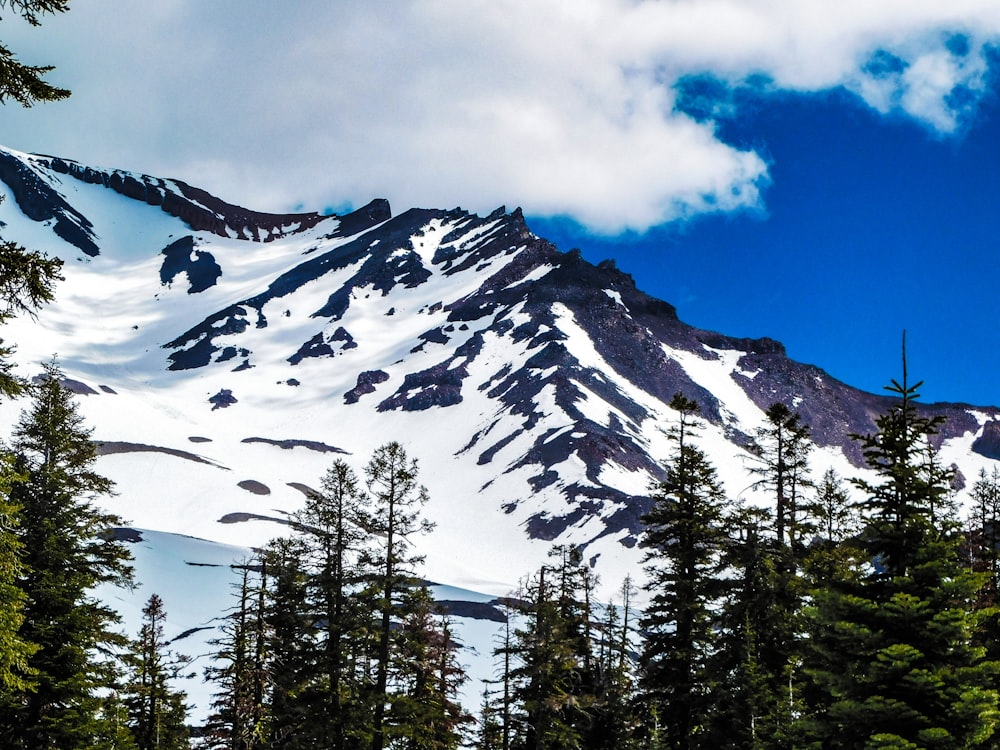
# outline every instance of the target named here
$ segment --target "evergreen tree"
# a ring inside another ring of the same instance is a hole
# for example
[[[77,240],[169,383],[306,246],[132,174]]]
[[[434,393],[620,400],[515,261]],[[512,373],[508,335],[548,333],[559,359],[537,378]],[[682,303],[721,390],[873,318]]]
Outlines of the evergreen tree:
[[[126,684],[124,701],[128,714],[128,722],[138,750],[186,750],[189,746],[189,731],[186,723],[187,709],[184,692],[171,687],[169,681],[177,678],[192,659],[172,652],[167,648],[163,627],[166,615],[162,600],[158,595],[152,593],[143,610],[143,620],[138,638],[133,645],[129,661],[130,678]]]
[[[581,690],[582,665],[576,623],[565,615],[567,610],[561,601],[559,571],[543,565],[520,598],[526,603],[522,613],[524,626],[515,630],[514,649],[518,664],[512,669],[514,702],[519,714],[517,720],[523,728],[512,745],[518,750],[553,750],[583,746],[592,696]]]
[[[488,685],[484,687],[477,724],[478,728],[476,732],[474,747],[478,750],[504,750],[504,734],[505,730],[503,709],[503,705],[497,692],[490,689]]]
[[[24,608],[27,598],[19,583],[25,574],[19,528],[21,507],[10,495],[14,483],[26,478],[14,470],[14,456],[0,442],[0,703],[16,700],[14,696],[30,689],[32,671],[27,662],[38,646],[27,642],[19,633],[24,622]],[[60,279],[61,260],[47,258],[42,253],[31,252],[16,244],[0,239],[0,325],[19,314],[35,315],[41,305],[52,300],[54,283]],[[0,397],[11,397],[24,393],[24,382],[14,374],[11,358],[14,349],[0,338]]]
[[[971,491],[972,506],[969,521],[969,532],[968,551],[974,571],[985,573],[986,582],[980,593],[979,607],[992,607],[997,605],[1000,591],[1000,469],[994,467],[992,473],[988,473],[983,468]]]
[[[860,530],[861,521],[857,508],[852,502],[848,492],[836,471],[832,469],[827,469],[817,487],[813,501],[807,505],[806,509],[813,522],[819,545],[828,547],[835,545],[852,536]]]
[[[19,539],[24,567],[18,583],[27,595],[19,638],[37,646],[22,674],[35,682],[33,691],[6,697],[0,708],[0,744],[7,748],[57,748],[64,750],[89,747],[99,731],[101,701],[97,691],[114,685],[114,665],[101,655],[123,644],[124,637],[111,631],[119,616],[93,596],[94,587],[104,583],[125,584],[130,580],[129,554],[110,532],[121,520],[94,507],[92,499],[111,490],[111,482],[92,470],[97,453],[69,392],[60,385],[60,371],[49,365],[42,382],[34,389],[32,402],[14,430],[15,471],[25,478],[12,486],[9,499],[20,509]]]
[[[391,697],[390,725],[394,728],[392,746],[410,750],[455,750],[461,744],[466,725],[473,721],[459,703],[458,692],[467,678],[464,670],[457,660],[457,645],[452,638],[450,622],[445,617],[439,623],[429,591],[424,587],[415,590],[408,608],[410,612],[401,628],[401,652],[393,670],[392,681],[398,688]]]
[[[365,480],[373,507],[369,530],[377,546],[367,552],[362,561],[371,569],[371,592],[374,596],[376,645],[373,657],[375,671],[371,750],[381,750],[387,743],[386,711],[389,701],[388,679],[392,665],[394,646],[394,620],[407,615],[405,607],[408,595],[419,582],[415,567],[424,559],[410,551],[414,536],[431,531],[433,525],[420,517],[420,509],[428,500],[426,489],[418,483],[417,461],[408,457],[404,448],[397,442],[390,442],[376,449],[365,470]]]
[[[0,103],[5,103],[9,98],[26,107],[41,101],[52,101],[67,98],[71,92],[47,83],[44,79],[45,75],[53,70],[53,66],[35,66],[22,63],[10,49],[0,43]],[[34,26],[40,25],[40,15],[63,12],[69,9],[69,0],[5,0],[0,3],[0,8],[8,6],[18,13],[25,21]]]
[[[363,606],[359,598],[363,575],[358,562],[360,551],[372,543],[369,533],[372,521],[366,498],[352,469],[341,459],[331,465],[323,479],[320,492],[309,496],[304,507],[295,517],[295,529],[303,547],[303,559],[307,572],[306,590],[308,617],[316,625],[315,652],[310,660],[316,677],[300,698],[310,715],[309,732],[322,746],[337,750],[359,747],[370,742],[370,697],[356,667],[370,650],[369,630],[371,609]]]
[[[513,716],[514,696],[514,688],[513,661],[515,656],[514,627],[513,621],[517,611],[512,597],[506,597],[501,604],[504,620],[499,642],[493,651],[493,656],[501,658],[500,674],[494,681],[500,685],[496,701],[497,705],[493,712],[500,727],[500,735],[499,750],[511,750],[514,744],[515,729]],[[481,735],[486,731],[484,718],[484,725],[481,729]]]
[[[642,518],[645,530],[641,545],[646,548],[646,589],[650,597],[641,626],[646,635],[640,662],[640,684],[647,732],[655,736],[646,739],[648,744],[658,743],[672,750],[685,750],[701,746],[702,735],[712,706],[709,679],[709,661],[713,651],[717,609],[722,590],[720,576],[721,556],[725,541],[723,529],[726,501],[713,467],[703,452],[690,443],[698,405],[678,393],[670,404],[680,417],[670,433],[676,452],[663,480],[654,487],[654,507]]]
[[[304,547],[299,538],[280,538],[272,541],[262,555],[264,575],[268,583],[264,618],[268,635],[268,665],[269,689],[266,701],[268,737],[265,746],[285,750],[296,750],[312,746],[308,724],[312,720],[301,697],[313,678],[314,672],[311,660],[315,624],[307,617],[307,574],[303,563]]]
[[[713,747],[790,748],[798,746],[793,737],[792,724],[798,710],[798,644],[795,639],[799,614],[793,578],[783,568],[787,550],[780,548],[773,532],[773,514],[762,508],[743,508],[733,514],[727,523],[734,531],[725,551],[726,591],[720,610],[717,650],[710,664],[716,699],[709,723]]]
[[[632,599],[636,592],[628,576],[623,583],[621,591],[622,600],[621,609],[613,603],[607,606],[600,639],[596,687],[594,704],[590,712],[591,718],[585,746],[590,750],[629,750],[635,746],[634,685]]]
[[[24,314],[35,316],[39,308],[53,299],[55,282],[62,279],[60,272],[62,260],[48,257],[38,251],[30,251],[15,243],[0,238],[0,325],[18,315]],[[24,391],[24,382],[14,374],[10,358],[15,348],[0,339],[0,396],[16,396]]]
[[[982,580],[961,564],[956,520],[948,515],[951,472],[941,468],[934,459],[930,443],[942,420],[919,415],[914,404],[919,386],[907,383],[904,349],[904,377],[887,388],[900,400],[876,421],[877,433],[859,437],[868,466],[879,476],[879,482],[855,481],[867,497],[868,518],[857,543],[860,558],[854,572],[835,579],[814,592],[814,628],[809,666],[818,691],[810,718],[805,723],[816,745],[826,748],[965,748],[982,746],[992,736],[997,718],[997,692],[990,686],[998,664],[984,661],[982,650],[973,644],[975,617],[971,610]]]
[[[222,635],[211,644],[218,649],[213,655],[213,663],[205,671],[205,678],[218,686],[218,691],[213,697],[212,712],[206,725],[204,747],[208,750],[252,750],[263,746],[267,736],[267,717],[264,706],[266,693],[269,682],[267,672],[267,633],[265,623],[266,582],[263,565],[245,561],[238,568],[242,575],[235,586],[237,604],[227,616],[222,628]]]
[[[801,423],[801,417],[782,403],[774,403],[765,412],[768,424],[758,430],[753,463],[750,468],[751,475],[759,477],[752,486],[773,493],[774,501],[775,534],[779,547],[794,548],[801,544],[802,530],[799,525],[801,492],[810,484],[808,477],[808,454],[811,447],[808,427]]]
[[[19,538],[19,505],[9,499],[12,484],[19,479],[10,461],[12,457],[5,453],[0,453],[0,704],[17,700],[16,696],[30,690],[33,684],[33,670],[29,665],[29,660],[38,647],[24,640],[21,631],[25,619],[24,610],[28,595],[19,584],[26,571],[22,559],[23,545]]]

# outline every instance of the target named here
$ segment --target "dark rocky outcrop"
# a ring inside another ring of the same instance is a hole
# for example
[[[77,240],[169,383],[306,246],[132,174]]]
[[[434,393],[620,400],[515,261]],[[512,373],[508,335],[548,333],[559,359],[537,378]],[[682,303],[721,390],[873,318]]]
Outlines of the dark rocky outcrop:
[[[179,273],[185,273],[189,282],[188,294],[201,292],[213,286],[222,274],[222,269],[210,253],[195,249],[195,241],[193,236],[185,236],[172,243],[161,251],[164,258],[160,271],[161,284],[171,284]]]
[[[375,392],[377,385],[390,379],[388,374],[381,370],[363,371],[358,376],[356,387],[344,394],[344,399],[345,403],[350,404],[357,403],[361,396]]]
[[[95,258],[100,253],[93,230],[93,224],[69,204],[25,163],[10,153],[0,150],[0,179],[9,186],[20,209],[29,218],[37,222],[54,221],[53,230],[55,234],[87,255]]]
[[[284,439],[280,440],[258,437],[249,437],[241,440],[241,442],[247,444],[258,443],[278,447],[285,450],[290,450],[299,447],[322,453],[336,453],[348,455],[348,452],[340,448],[317,441],[298,439]]]

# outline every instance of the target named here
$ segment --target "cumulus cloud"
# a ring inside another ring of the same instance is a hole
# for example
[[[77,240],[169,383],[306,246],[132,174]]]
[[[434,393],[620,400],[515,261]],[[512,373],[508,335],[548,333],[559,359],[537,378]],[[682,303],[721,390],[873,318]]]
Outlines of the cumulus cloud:
[[[264,210],[362,203],[375,196],[388,197],[397,211],[413,205],[489,210],[499,204],[522,205],[528,213],[570,216],[599,232],[639,229],[705,212],[759,208],[769,169],[761,155],[722,142],[712,120],[695,120],[676,107],[676,83],[693,75],[708,75],[728,85],[811,92],[843,87],[878,112],[912,118],[944,136],[961,128],[988,87],[988,53],[1000,35],[1000,5],[990,0],[603,0],[372,0],[361,3],[165,0],[150,4],[124,0],[91,0],[33,30],[4,17],[0,34],[26,61],[57,64],[56,82],[74,90],[71,101],[20,111],[6,107],[1,141],[18,149],[54,153],[92,163],[179,177],[237,202]]]

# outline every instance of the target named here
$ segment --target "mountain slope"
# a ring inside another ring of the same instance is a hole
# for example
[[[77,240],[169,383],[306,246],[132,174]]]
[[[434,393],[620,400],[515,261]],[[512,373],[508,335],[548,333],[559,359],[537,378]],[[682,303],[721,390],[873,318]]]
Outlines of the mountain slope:
[[[640,565],[639,518],[648,507],[647,489],[668,456],[669,400],[678,390],[698,402],[708,423],[700,439],[730,493],[754,502],[746,469],[749,445],[771,402],[782,401],[801,414],[817,445],[814,474],[832,466],[848,477],[860,471],[860,453],[848,434],[870,432],[887,399],[840,384],[816,367],[791,361],[776,341],[736,339],[684,325],[671,305],[646,295],[609,260],[596,266],[531,234],[520,212],[499,209],[485,218],[454,210],[411,209],[394,216],[379,199],[346,216],[274,215],[239,208],[183,183],[0,149],[1,236],[57,255],[67,262],[56,300],[37,317],[14,321],[3,336],[16,344],[23,374],[34,374],[55,352],[101,448],[98,469],[117,482],[118,494],[101,502],[147,534],[181,534],[247,549],[277,534],[334,457],[346,457],[359,471],[375,447],[395,438],[418,458],[432,500],[426,511],[438,530],[421,542],[430,579],[498,596],[542,561],[552,543],[580,544],[610,591]],[[939,404],[925,408],[949,417],[940,441],[944,459],[970,478],[1000,455],[997,408]],[[0,411],[11,425],[20,405],[7,402]]]

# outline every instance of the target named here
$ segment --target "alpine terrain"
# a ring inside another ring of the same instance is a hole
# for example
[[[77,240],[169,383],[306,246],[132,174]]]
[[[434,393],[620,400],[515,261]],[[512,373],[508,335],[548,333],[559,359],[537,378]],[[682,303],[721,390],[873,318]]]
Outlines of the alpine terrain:
[[[641,575],[640,517],[652,507],[648,487],[663,476],[674,393],[695,401],[706,424],[696,440],[716,464],[727,493],[752,504],[751,449],[768,407],[779,401],[800,415],[816,445],[811,464],[815,477],[831,467],[844,477],[866,476],[861,449],[848,435],[872,433],[889,400],[836,381],[816,366],[793,362],[777,340],[732,338],[686,325],[671,304],[646,295],[610,260],[595,265],[532,234],[519,209],[478,216],[465,211],[413,208],[395,214],[382,199],[344,215],[274,214],[240,208],[183,182],[0,149],[0,227],[4,238],[65,260],[54,303],[8,324],[3,339],[15,345],[20,374],[33,377],[55,357],[99,447],[98,471],[115,482],[115,494],[97,501],[130,525],[117,531],[132,547],[139,585],[135,592],[109,588],[102,594],[122,612],[131,633],[151,592],[159,594],[169,612],[168,633],[179,650],[202,657],[231,601],[232,565],[280,534],[335,458],[361,468],[379,445],[398,440],[416,460],[430,499],[423,513],[437,528],[414,541],[436,596],[451,608],[473,680],[465,689],[473,703],[492,667],[493,635],[504,616],[496,603],[542,563],[553,544],[574,545],[600,577],[599,594],[611,596],[626,574]],[[948,417],[938,438],[943,463],[957,467],[957,492],[1000,457],[1000,408],[936,403],[920,411]],[[208,698],[195,677],[184,687],[202,715]],[[25,403],[0,403],[8,430]]]

